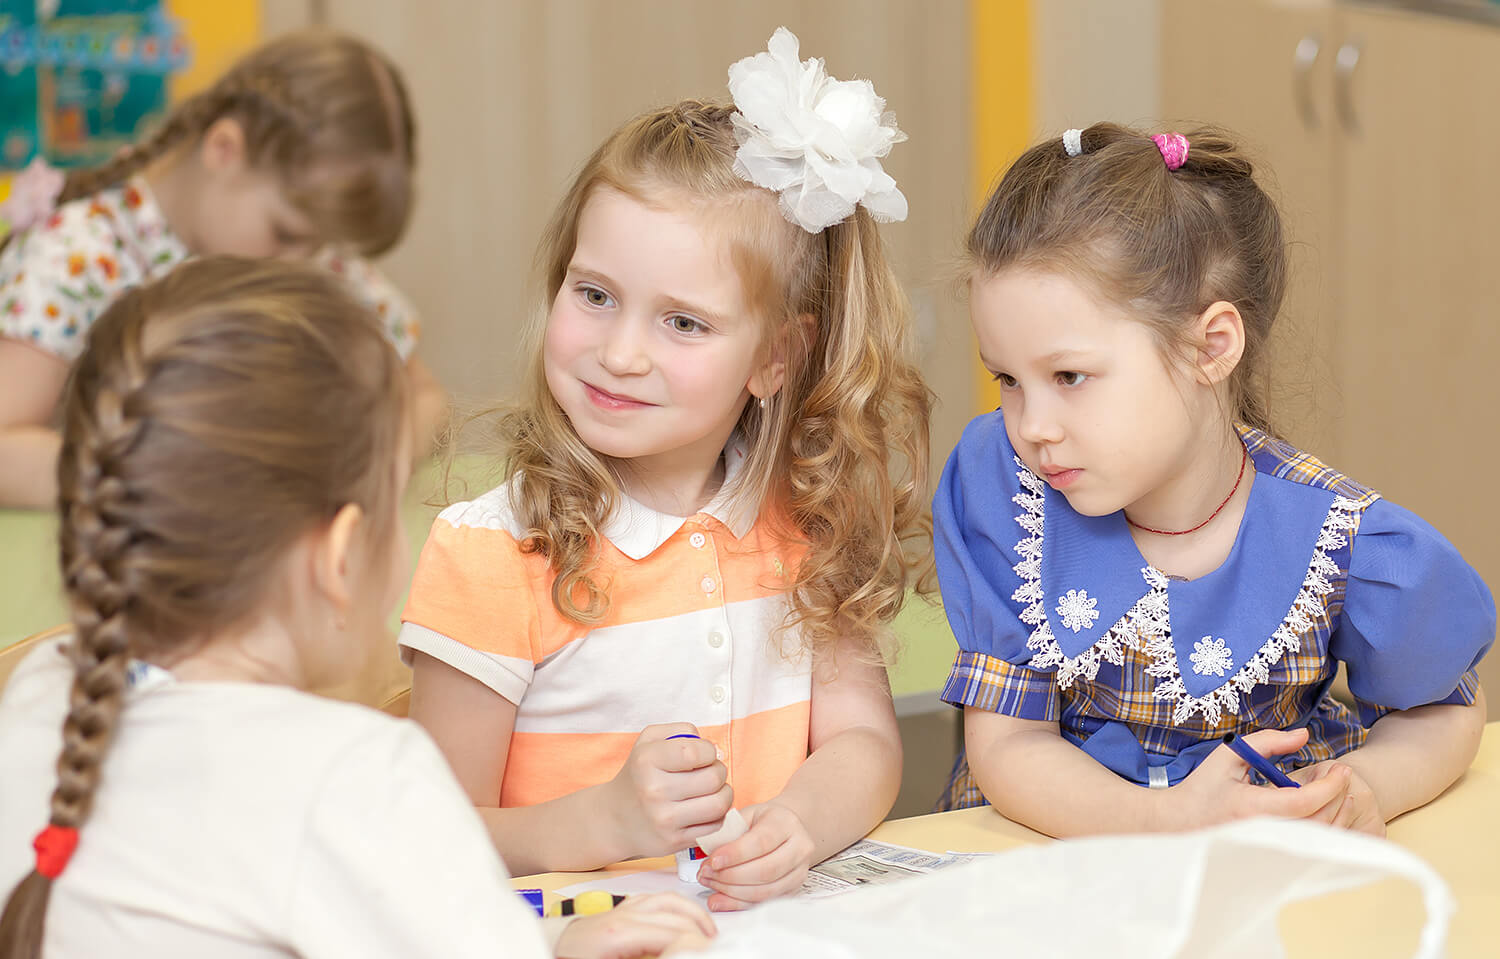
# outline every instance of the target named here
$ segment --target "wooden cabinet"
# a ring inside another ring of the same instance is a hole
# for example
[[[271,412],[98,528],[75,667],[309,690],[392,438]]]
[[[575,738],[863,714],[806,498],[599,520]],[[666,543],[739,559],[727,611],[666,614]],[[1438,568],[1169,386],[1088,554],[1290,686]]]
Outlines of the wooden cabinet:
[[[1430,521],[1455,543],[1493,588],[1500,588],[1500,511],[1491,492],[1500,460],[1488,421],[1500,412],[1500,247],[1490,236],[1500,217],[1500,131],[1490,117],[1500,82],[1500,26],[1373,4],[1272,0],[1163,0],[1162,114],[1175,121],[1206,118],[1235,130],[1269,166],[1292,233],[1296,278],[1286,307],[1291,325],[1279,351],[1282,387],[1312,386],[1283,405],[1289,438]],[[1500,655],[1481,667],[1488,689],[1500,692]],[[1491,718],[1500,717],[1500,694],[1492,694]]]
[[[1328,96],[1330,49],[1335,43],[1332,8],[1327,4],[1265,2],[1261,0],[1166,0],[1162,10],[1161,115],[1184,129],[1201,122],[1224,127],[1243,141],[1267,187],[1281,206],[1290,238],[1292,279],[1273,338],[1270,386],[1273,415],[1278,427],[1293,442],[1337,463],[1339,444],[1335,423],[1341,410],[1332,382],[1335,263],[1332,127]]]

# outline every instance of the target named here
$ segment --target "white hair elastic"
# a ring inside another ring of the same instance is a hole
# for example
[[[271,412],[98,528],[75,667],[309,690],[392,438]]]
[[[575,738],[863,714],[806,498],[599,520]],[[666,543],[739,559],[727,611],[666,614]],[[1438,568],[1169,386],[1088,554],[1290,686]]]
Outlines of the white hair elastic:
[[[1070,157],[1078,157],[1084,153],[1081,139],[1083,131],[1077,128],[1073,128],[1065,131],[1062,136],[1062,141],[1066,154]]]

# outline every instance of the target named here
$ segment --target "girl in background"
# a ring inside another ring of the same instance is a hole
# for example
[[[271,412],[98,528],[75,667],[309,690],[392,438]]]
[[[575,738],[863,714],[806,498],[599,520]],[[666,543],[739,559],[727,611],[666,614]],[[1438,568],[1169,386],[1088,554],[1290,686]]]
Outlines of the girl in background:
[[[395,245],[410,218],[414,156],[413,118],[403,82],[394,64],[359,40],[330,32],[308,31],[282,36],[249,53],[211,87],[176,106],[155,133],[101,167],[62,174],[35,164],[16,179],[4,215],[14,230],[0,250],[0,380],[8,385],[0,399],[0,506],[50,507],[55,500],[55,464],[60,440],[53,420],[70,364],[78,357],[94,319],[126,289],[161,276],[194,255],[311,258],[347,279],[381,317],[390,340],[405,359],[403,376],[414,404],[413,455],[425,455],[446,404],[442,390],[413,352],[421,326],[409,303],[363,256],[379,255]]]

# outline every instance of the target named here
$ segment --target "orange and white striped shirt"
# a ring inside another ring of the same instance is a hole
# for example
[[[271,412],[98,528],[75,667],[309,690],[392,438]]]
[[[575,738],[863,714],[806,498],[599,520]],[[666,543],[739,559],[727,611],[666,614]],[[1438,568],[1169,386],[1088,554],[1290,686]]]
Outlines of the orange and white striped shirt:
[[[692,517],[667,516],[625,497],[605,525],[595,581],[607,585],[610,606],[603,622],[590,628],[564,619],[551,602],[552,571],[546,557],[521,551],[525,530],[516,519],[509,482],[472,501],[450,505],[438,517],[420,556],[399,639],[404,658],[419,650],[473,677],[518,706],[499,802],[504,807],[541,803],[608,780],[620,770],[642,728],[655,723],[690,722],[721,751],[738,808],[775,797],[808,754],[812,662],[795,627],[780,630],[801,547],[776,534],[772,521],[722,495]],[[743,460],[743,449],[730,443],[724,487],[729,488]]]

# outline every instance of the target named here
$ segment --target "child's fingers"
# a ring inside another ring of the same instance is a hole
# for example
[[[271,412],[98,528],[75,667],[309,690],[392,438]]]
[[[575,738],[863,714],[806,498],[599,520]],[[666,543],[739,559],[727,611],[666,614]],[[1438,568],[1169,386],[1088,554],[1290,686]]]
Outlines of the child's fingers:
[[[758,886],[778,881],[804,864],[799,851],[788,838],[760,856],[723,867],[715,867],[711,864],[717,859],[717,852],[699,872],[700,882],[710,887],[734,894],[728,887],[739,886]]]
[[[1336,761],[1328,760],[1290,772],[1288,777],[1304,786],[1327,779],[1330,775],[1338,775],[1340,765]],[[1341,809],[1346,803],[1348,792],[1346,787],[1316,811],[1305,817],[1309,820],[1333,824]]]
[[[674,818],[679,828],[684,830],[690,840],[695,841],[699,838],[711,834],[719,829],[725,816],[733,804],[733,789],[727,783],[713,793],[682,800],[677,803],[674,810]]]
[[[708,862],[714,872],[722,872],[735,866],[761,858],[785,843],[787,839],[786,831],[774,829],[770,824],[754,823],[744,835],[714,851]]]
[[[641,750],[641,755],[647,757],[651,766],[669,772],[687,772],[718,766],[721,778],[727,778],[727,768],[717,759],[717,751],[712,743],[699,739],[679,739],[645,745]]]
[[[807,867],[798,865],[789,872],[769,882],[748,884],[724,882],[718,879],[700,877],[700,882],[717,893],[709,898],[709,909],[716,911],[725,911],[725,907],[718,902],[719,896],[723,896],[742,904],[754,904],[793,893],[800,887],[806,876]],[[736,905],[729,908],[743,908]]]
[[[1335,828],[1351,829],[1358,817],[1358,808],[1352,797],[1346,795],[1341,801],[1339,807],[1329,821]]]
[[[1349,776],[1347,767],[1338,767],[1328,774],[1316,777],[1298,789],[1270,787],[1256,787],[1258,798],[1264,805],[1264,813],[1290,818],[1304,818],[1327,822],[1336,814],[1349,789]]]
[[[717,928],[709,912],[701,905],[675,893],[657,893],[630,897],[617,908],[632,913],[655,914],[668,914],[688,920],[706,936],[716,935]]]
[[[1309,766],[1305,766],[1287,773],[1288,777],[1303,784],[1321,779],[1332,773],[1339,764],[1333,760],[1326,760]]]
[[[615,915],[619,910],[576,919],[574,924],[599,920],[599,928],[587,930],[590,941],[578,942],[576,948],[569,948],[573,943],[560,939],[557,948],[558,957],[587,956],[602,959],[630,959],[634,957],[655,956],[687,942],[701,947],[706,937],[696,926],[684,917],[659,914]]]
[[[1340,814],[1351,808],[1347,788],[1337,793],[1326,803],[1320,808],[1306,817],[1310,821],[1321,822],[1333,825],[1338,825],[1338,818]]]
[[[644,798],[677,802],[716,795],[726,788],[727,770],[722,763],[714,762],[707,766],[675,772],[663,770],[656,770],[642,777],[642,790]],[[690,820],[686,822],[698,822],[703,820]]]
[[[712,743],[698,737],[696,727],[688,723],[671,723],[648,726],[643,729],[632,752],[632,760],[642,761],[650,767],[672,772],[688,771],[710,766],[718,761],[717,750]]]
[[[673,736],[686,736],[695,737],[699,735],[697,727],[690,723],[682,722],[649,725],[643,728],[637,739],[637,743],[646,743],[664,741]]]
[[[1242,737],[1245,744],[1264,756],[1278,756],[1297,752],[1307,743],[1309,733],[1306,727],[1290,730],[1263,729]]]

